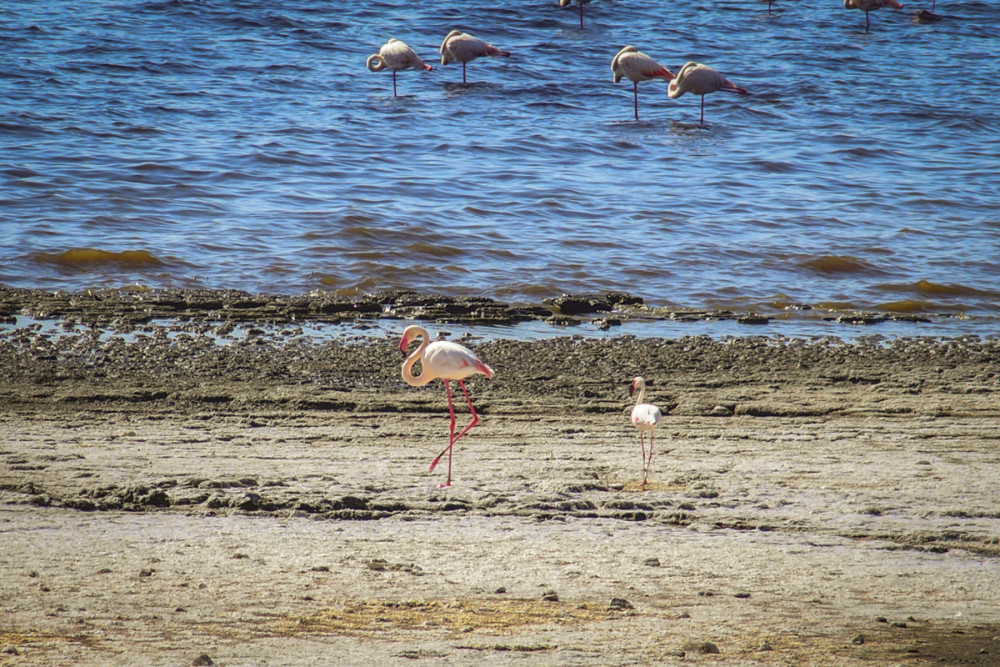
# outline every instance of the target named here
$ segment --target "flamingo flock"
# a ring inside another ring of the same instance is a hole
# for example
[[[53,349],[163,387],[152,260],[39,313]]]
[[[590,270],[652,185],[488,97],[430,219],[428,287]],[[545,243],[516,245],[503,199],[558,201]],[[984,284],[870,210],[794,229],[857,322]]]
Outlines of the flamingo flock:
[[[689,62],[680,69],[676,75],[634,46],[625,46],[612,58],[611,67],[614,83],[619,83],[624,77],[633,82],[634,120],[639,121],[638,100],[638,83],[659,79],[668,83],[668,98],[676,99],[689,92],[701,97],[700,125],[704,126],[704,98],[706,94],[722,91],[744,95],[749,93],[730,81],[717,71],[703,64]],[[467,64],[481,57],[508,57],[512,54],[472,35],[453,29],[446,35],[439,48],[442,65],[462,63],[462,83],[467,84]],[[396,72],[407,69],[431,71],[432,67],[428,65],[405,43],[396,39],[389,39],[378,52],[367,59],[367,68],[374,72],[390,69],[393,75],[393,96],[397,95]],[[843,0],[843,8],[865,11],[866,33],[870,30],[870,12],[884,7],[902,9],[903,5],[897,0]],[[937,20],[933,12],[937,0],[933,0],[932,10],[919,10],[916,16],[924,20]],[[580,30],[584,30],[584,5],[591,0],[575,0],[579,11]],[[574,0],[558,0],[560,8],[570,7]],[[760,0],[768,2],[768,13],[771,14],[773,0]]]

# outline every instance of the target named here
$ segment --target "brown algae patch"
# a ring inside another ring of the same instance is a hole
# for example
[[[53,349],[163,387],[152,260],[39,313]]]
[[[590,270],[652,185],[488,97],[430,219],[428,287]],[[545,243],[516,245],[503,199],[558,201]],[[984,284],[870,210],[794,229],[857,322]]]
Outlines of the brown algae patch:
[[[358,635],[379,633],[387,629],[406,630],[443,629],[455,633],[477,632],[502,633],[527,626],[550,625],[563,626],[618,619],[622,614],[596,602],[585,604],[519,599],[493,600],[456,599],[452,600],[376,600],[344,601],[333,607],[308,615],[286,618],[275,622],[275,635],[293,635],[303,633],[328,633]]]

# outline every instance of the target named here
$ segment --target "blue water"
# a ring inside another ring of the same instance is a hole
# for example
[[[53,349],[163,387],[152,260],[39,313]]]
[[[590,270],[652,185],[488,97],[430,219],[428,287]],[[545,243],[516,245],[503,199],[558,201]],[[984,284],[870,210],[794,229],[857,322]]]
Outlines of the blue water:
[[[555,0],[398,2],[177,0],[146,2],[7,0],[0,7],[0,284],[68,290],[131,284],[296,293],[317,289],[361,292],[390,287],[531,301],[566,292],[625,290],[655,305],[782,312],[793,303],[834,310],[869,309],[913,314],[964,313],[969,332],[997,331],[1000,314],[1000,123],[996,66],[1000,52],[1000,3],[939,1],[940,22],[919,25],[910,19],[921,0],[901,11],[873,11],[871,33],[864,34],[864,13],[844,10],[838,0],[808,3],[742,1],[700,3],[597,0],[587,6],[583,32],[574,9],[560,11]],[[698,127],[698,97],[667,98],[663,82],[640,83],[640,122],[632,119],[631,84],[612,84],[609,61],[624,44],[633,44],[675,72],[688,60],[704,61],[753,94],[743,97],[720,93],[706,98],[706,128]],[[459,65],[440,67],[436,48],[450,29],[467,30],[514,55],[471,62],[464,86]],[[404,40],[436,68],[431,73],[401,71],[394,99],[390,73],[369,73],[364,60],[391,36]]]

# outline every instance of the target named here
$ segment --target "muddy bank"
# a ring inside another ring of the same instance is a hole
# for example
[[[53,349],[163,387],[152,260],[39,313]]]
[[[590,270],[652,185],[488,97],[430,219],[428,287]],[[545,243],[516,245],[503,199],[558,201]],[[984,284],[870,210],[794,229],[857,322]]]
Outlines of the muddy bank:
[[[235,338],[208,322],[135,325],[118,334],[74,325],[15,329],[0,335],[0,606],[0,664],[190,664],[205,652],[217,664],[381,663],[499,664],[994,664],[1000,652],[1000,476],[999,342],[974,338],[863,344],[754,338],[714,341],[704,338],[465,342],[498,371],[492,382],[478,376],[468,384],[483,421],[457,446],[453,488],[437,489],[444,472],[426,470],[447,436],[447,409],[440,383],[414,389],[401,382],[396,338],[320,343],[282,325]],[[642,373],[666,416],[658,432],[650,490],[639,492],[639,446],[628,422],[628,381]]]

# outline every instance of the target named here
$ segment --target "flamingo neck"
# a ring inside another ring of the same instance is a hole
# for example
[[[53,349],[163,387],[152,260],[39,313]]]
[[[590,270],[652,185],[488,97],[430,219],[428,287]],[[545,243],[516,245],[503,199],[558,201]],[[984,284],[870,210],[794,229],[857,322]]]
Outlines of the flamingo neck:
[[[640,404],[644,403],[646,392],[645,386],[642,386],[638,391],[636,402],[636,406],[640,405]]]
[[[419,330],[416,335],[421,338],[421,345],[407,358],[402,367],[402,377],[406,383],[412,386],[422,386],[427,384],[433,380],[424,370],[416,377],[412,372],[412,368],[416,363],[422,359],[425,349],[429,343],[429,336],[425,330]]]

